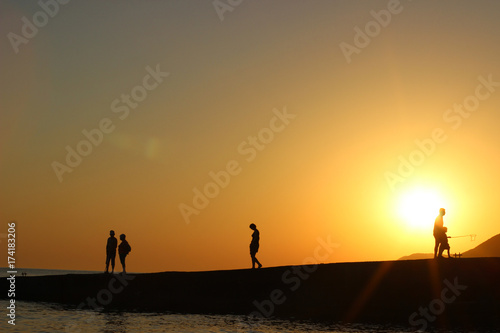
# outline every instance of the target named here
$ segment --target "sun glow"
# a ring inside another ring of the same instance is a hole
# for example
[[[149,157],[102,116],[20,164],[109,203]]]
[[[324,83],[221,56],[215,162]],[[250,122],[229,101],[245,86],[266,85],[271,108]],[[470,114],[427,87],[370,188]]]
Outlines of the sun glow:
[[[398,205],[398,214],[409,227],[421,229],[428,228],[433,225],[434,219],[438,214],[439,208],[444,207],[444,208],[448,207],[446,200],[436,191],[431,189],[417,188],[409,191],[401,196]]]

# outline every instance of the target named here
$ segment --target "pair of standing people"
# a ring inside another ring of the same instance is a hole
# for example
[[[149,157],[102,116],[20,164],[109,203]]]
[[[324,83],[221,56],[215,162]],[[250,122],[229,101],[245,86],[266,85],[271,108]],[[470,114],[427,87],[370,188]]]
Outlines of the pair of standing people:
[[[115,232],[112,230],[110,230],[110,236],[107,241],[106,250],[106,269],[105,273],[109,273],[109,264],[111,263],[112,270],[111,273],[114,273],[116,251],[118,245],[118,250],[120,260],[123,270],[123,274],[126,274],[126,268],[125,259],[131,250],[130,244],[126,241],[126,235],[121,233],[120,238],[121,242],[119,246],[115,237]]]

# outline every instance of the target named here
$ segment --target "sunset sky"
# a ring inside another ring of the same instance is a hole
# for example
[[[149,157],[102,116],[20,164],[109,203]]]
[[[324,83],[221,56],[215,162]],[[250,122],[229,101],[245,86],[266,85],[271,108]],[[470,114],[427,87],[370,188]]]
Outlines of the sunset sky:
[[[127,258],[128,272],[249,268],[250,223],[255,223],[262,234],[258,258],[265,267],[303,263],[314,256],[321,240],[337,244],[325,262],[393,260],[412,253],[430,253],[433,249],[432,227],[441,205],[448,210],[444,220],[451,236],[478,234],[474,243],[467,237],[450,240],[451,253],[467,251],[500,232],[499,222],[500,156],[500,1],[235,1],[62,1],[48,0],[45,11],[37,1],[8,1],[0,2],[1,51],[0,122],[0,233],[5,237],[8,222],[17,221],[17,266],[29,268],[104,270],[106,240],[110,229],[126,234],[133,251]]]

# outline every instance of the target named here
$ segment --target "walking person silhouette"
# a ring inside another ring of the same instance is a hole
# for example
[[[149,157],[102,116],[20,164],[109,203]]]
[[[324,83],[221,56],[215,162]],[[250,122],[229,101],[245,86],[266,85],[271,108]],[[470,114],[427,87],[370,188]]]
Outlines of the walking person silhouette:
[[[250,244],[250,253],[252,261],[252,269],[255,269],[255,264],[257,264],[259,269],[263,266],[262,265],[258,260],[256,257],[256,253],[258,252],[259,247],[260,233],[257,228],[255,224],[251,223],[249,227],[254,231],[252,234],[252,240]]]
[[[109,265],[111,261],[112,272],[110,273],[114,273],[115,261],[117,244],[117,240],[114,235],[116,233],[112,230],[110,230],[110,236],[107,241],[106,250],[106,268],[105,273],[109,273]]]

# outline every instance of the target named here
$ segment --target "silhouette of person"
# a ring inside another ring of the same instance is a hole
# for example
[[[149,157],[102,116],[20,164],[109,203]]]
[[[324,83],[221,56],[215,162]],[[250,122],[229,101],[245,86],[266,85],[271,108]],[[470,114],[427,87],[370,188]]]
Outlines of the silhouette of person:
[[[118,247],[118,251],[120,260],[123,270],[123,274],[126,274],[126,268],[125,259],[131,250],[131,248],[129,244],[126,240],[126,235],[121,233],[120,238],[121,242],[119,246]]]
[[[252,261],[252,269],[255,269],[255,264],[257,264],[259,269],[263,266],[262,265],[258,260],[256,257],[256,253],[258,252],[259,247],[260,233],[257,228],[255,224],[251,223],[249,227],[254,231],[252,235],[252,240],[250,244],[250,253]]]
[[[446,235],[444,231],[444,226],[443,217],[446,213],[445,209],[444,208],[440,208],[439,213],[435,220],[433,232],[433,235],[435,239],[434,256],[435,259],[438,255],[438,252],[440,257],[444,249],[442,251],[440,248],[444,238],[446,237]]]
[[[448,229],[447,227],[443,227],[443,231],[440,248],[439,251],[439,256],[441,259],[443,251],[446,250],[447,250],[448,258],[452,258],[450,254],[450,246],[448,240],[449,236],[447,236],[446,231],[447,233]]]
[[[105,273],[109,273],[109,265],[111,261],[112,273],[114,272],[115,262],[117,244],[117,240],[114,235],[116,233],[112,230],[110,230],[110,236],[107,241],[106,250],[106,269]]]

